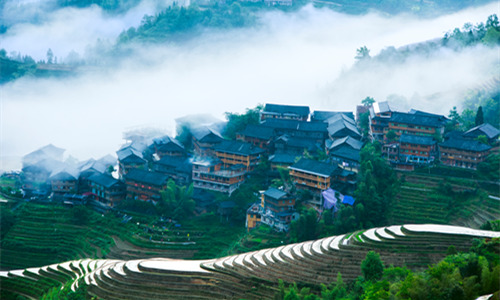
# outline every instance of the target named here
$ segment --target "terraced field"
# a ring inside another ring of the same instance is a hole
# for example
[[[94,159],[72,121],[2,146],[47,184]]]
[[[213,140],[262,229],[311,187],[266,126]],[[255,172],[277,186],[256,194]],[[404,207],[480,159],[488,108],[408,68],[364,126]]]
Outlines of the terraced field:
[[[137,222],[122,223],[120,218],[110,215],[104,216],[89,210],[82,224],[75,215],[75,210],[57,205],[44,205],[29,203],[24,203],[16,211],[16,222],[1,240],[0,270],[5,270],[34,267],[54,264],[63,261],[88,258],[105,258],[127,259],[154,257],[185,258],[189,259],[216,257],[227,255],[233,244],[239,240],[239,236],[244,234],[244,228],[227,226],[218,222],[218,216],[210,215],[195,218],[176,227],[174,223],[163,224],[159,225],[147,224],[145,219]]]
[[[452,224],[465,226],[473,228],[478,228],[487,221],[500,219],[500,201],[490,197],[483,191],[477,191],[474,182],[471,181],[467,184],[449,183],[449,187],[458,195],[446,194],[439,190],[439,185],[444,183],[444,179],[437,177],[431,177],[416,175],[406,175],[406,181],[400,187],[390,214],[392,224],[402,224],[406,223],[421,224],[427,223],[444,224]]]
[[[440,225],[405,225],[376,228],[347,235],[333,236],[317,240],[271,248],[216,259],[198,260],[186,260],[157,258],[130,260],[80,260],[31,269],[0,272],[1,299],[22,296],[29,298],[36,298],[52,287],[66,285],[74,290],[86,284],[88,294],[99,298],[112,299],[184,299],[188,298],[209,299],[240,298],[251,299],[268,299],[274,297],[279,279],[313,286],[334,282],[339,271],[345,281],[351,281],[361,274],[360,264],[369,250],[376,250],[387,265],[406,266],[413,270],[422,269],[444,257],[449,246],[454,245],[459,252],[468,250],[474,238],[500,238],[500,232],[475,230],[463,227]]]

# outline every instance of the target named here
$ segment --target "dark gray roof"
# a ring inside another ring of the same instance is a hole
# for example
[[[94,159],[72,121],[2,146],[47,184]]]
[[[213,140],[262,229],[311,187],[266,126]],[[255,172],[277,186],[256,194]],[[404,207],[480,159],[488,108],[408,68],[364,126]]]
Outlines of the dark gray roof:
[[[161,186],[166,183],[169,178],[169,176],[161,173],[153,172],[137,169],[131,169],[125,176],[126,179],[153,185],[160,186]]]
[[[434,137],[426,136],[421,136],[405,134],[402,134],[400,138],[400,143],[405,143],[421,145],[432,145],[436,144],[436,141],[432,138]]]
[[[269,161],[273,163],[277,163],[292,164],[294,163],[298,156],[291,154],[281,153],[277,153],[269,157]]]
[[[312,122],[292,120],[274,119],[266,119],[261,125],[275,129],[284,129],[301,131],[310,132],[326,132],[327,130],[328,124],[321,122]]]
[[[349,147],[344,146],[336,149],[330,152],[329,153],[330,156],[348,160],[358,162],[360,161],[360,150],[356,150]]]
[[[351,112],[347,112],[327,111],[314,111],[311,116],[311,121],[325,121],[330,118],[337,115],[343,115],[348,118],[353,119],[354,119],[354,114]]]
[[[444,142],[438,145],[449,148],[475,152],[482,152],[491,149],[491,147],[478,141],[461,138],[450,138]]]
[[[275,188],[270,188],[264,192],[264,195],[268,197],[270,197],[274,199],[279,199],[283,198],[287,196],[287,193],[284,192]]]
[[[412,109],[409,112],[409,114],[411,114],[427,116],[435,117],[443,121],[449,120],[445,117],[446,116],[430,113],[418,110]]]
[[[496,138],[500,135],[500,131],[498,129],[491,125],[487,123],[484,123],[471,129],[467,131],[463,134],[465,137],[477,137],[481,135],[485,135],[488,139],[492,139]]]
[[[361,135],[359,131],[355,125],[351,123],[344,120],[337,120],[339,121],[329,124],[328,129],[329,134],[333,137],[337,135],[341,130],[345,129],[353,133],[358,136],[362,136]]]
[[[283,142],[286,146],[294,148],[299,148],[306,149],[309,151],[314,151],[322,149],[322,145],[315,140],[311,139],[296,137],[293,136],[291,137],[287,135],[283,135],[283,136],[278,137],[274,143],[278,143]]]
[[[328,149],[332,150],[339,147],[340,146],[345,144],[354,149],[359,150],[363,147],[363,142],[360,141],[352,137],[348,136],[341,138],[334,141],[329,145],[327,145]]]
[[[116,152],[118,157],[118,160],[122,161],[126,158],[130,156],[134,156],[138,157],[142,159],[143,157],[143,153],[138,150],[132,147],[128,147],[120,149]]]
[[[392,122],[408,124],[425,126],[430,127],[439,127],[444,126],[445,120],[441,118],[442,116],[437,115],[421,114],[414,114],[398,112],[392,112],[392,114],[388,121]]]
[[[79,175],[79,171],[73,168],[69,167],[65,167],[64,169],[58,171],[54,171],[51,175],[49,179],[52,180],[77,180]]]
[[[326,122],[330,124],[337,122],[341,120],[343,120],[352,124],[355,126],[356,126],[356,122],[355,122],[354,118],[351,118],[344,114],[337,114],[327,119]]]
[[[310,112],[310,110],[308,106],[296,106],[288,105],[270,104],[266,104],[264,110],[263,109],[264,112],[280,114],[286,114],[304,116],[308,116]]]
[[[188,159],[184,157],[177,157],[165,156],[153,164],[166,166],[174,169],[178,171],[178,172],[189,173],[191,172],[192,166],[190,159]]]
[[[248,137],[256,138],[266,140],[270,140],[274,135],[274,129],[270,127],[262,125],[259,125],[249,124],[244,130],[240,132],[240,136],[241,135]]]
[[[249,143],[239,141],[225,140],[215,146],[214,147],[215,152],[216,151],[241,155],[252,155],[259,154],[264,152],[264,150]]]
[[[306,172],[318,175],[325,177],[331,176],[331,175],[335,170],[338,166],[323,162],[321,162],[309,159],[302,158],[300,161],[293,165],[288,168]]]
[[[153,141],[157,148],[161,151],[184,151],[184,146],[177,140],[168,136],[163,136],[165,137],[154,139],[154,141]]]
[[[193,129],[192,128],[191,132],[196,140],[197,140],[203,143],[217,143],[223,140],[223,137],[216,131],[211,128],[207,127],[201,127]]]
[[[118,180],[109,175],[103,174],[94,174],[88,178],[89,181],[94,182],[107,188],[109,188],[115,185],[115,184],[119,184],[122,183]]]

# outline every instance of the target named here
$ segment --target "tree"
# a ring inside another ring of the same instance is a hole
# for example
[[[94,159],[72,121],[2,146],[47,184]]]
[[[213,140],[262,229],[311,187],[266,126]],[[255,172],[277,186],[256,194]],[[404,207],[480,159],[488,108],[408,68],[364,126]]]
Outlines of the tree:
[[[53,62],[53,58],[54,56],[52,50],[49,48],[46,54],[47,59],[47,63],[50,64],[54,63]]]
[[[167,187],[160,191],[161,199],[157,205],[158,210],[162,215],[167,216],[173,218],[180,218],[188,216],[193,214],[195,206],[195,202],[192,198],[193,190],[193,183],[188,186],[177,186],[171,178],[167,183]]]
[[[384,266],[379,254],[373,251],[369,251],[364,259],[361,264],[361,268],[363,276],[366,280],[372,281],[376,281],[381,279],[384,271]]]
[[[302,213],[300,217],[297,221],[293,221],[291,225],[291,234],[294,239],[298,242],[315,239],[318,237],[320,230],[319,224],[317,221],[318,215],[317,217],[317,212],[313,209],[308,209]]]
[[[394,142],[397,138],[398,137],[395,131],[393,130],[389,130],[386,135],[386,137],[389,143]]]
[[[245,113],[241,114],[226,112],[225,115],[228,122],[227,123],[224,133],[225,136],[230,139],[234,139],[236,137],[236,133],[245,129],[247,125],[252,124],[259,124],[260,111],[261,111],[263,107],[261,104],[252,109],[247,109]]]
[[[366,98],[361,101],[361,102],[365,107],[369,107],[373,105],[376,101],[375,102],[374,98],[370,97],[366,97]]]
[[[388,215],[388,210],[395,196],[398,182],[395,174],[384,158],[381,157],[380,144],[368,143],[362,149],[360,153],[360,169],[358,175],[358,182],[355,194],[356,200],[355,205],[363,204],[364,208],[358,217],[360,222],[363,222],[362,227],[367,228],[377,226],[382,226],[387,223]]]
[[[479,106],[476,114],[475,121],[475,125],[478,126],[484,123],[484,118],[482,106]]]
[[[362,46],[356,50],[356,54],[355,59],[357,59],[359,61],[366,60],[370,58],[370,51],[366,46]]]

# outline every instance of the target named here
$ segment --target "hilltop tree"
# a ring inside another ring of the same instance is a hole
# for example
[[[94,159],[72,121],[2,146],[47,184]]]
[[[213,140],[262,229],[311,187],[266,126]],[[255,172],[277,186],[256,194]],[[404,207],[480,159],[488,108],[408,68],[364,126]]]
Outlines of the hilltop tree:
[[[366,107],[369,107],[373,105],[376,101],[375,102],[374,98],[370,97],[365,97],[367,98],[363,99],[361,103]]]
[[[362,46],[356,50],[356,54],[355,59],[357,59],[359,61],[366,60],[370,58],[370,51],[366,46]]]
[[[50,64],[54,63],[53,62],[53,58],[54,56],[52,50],[49,48],[46,54],[47,59],[47,63]]]
[[[479,106],[476,114],[475,121],[475,125],[478,126],[484,123],[484,118],[482,106]]]

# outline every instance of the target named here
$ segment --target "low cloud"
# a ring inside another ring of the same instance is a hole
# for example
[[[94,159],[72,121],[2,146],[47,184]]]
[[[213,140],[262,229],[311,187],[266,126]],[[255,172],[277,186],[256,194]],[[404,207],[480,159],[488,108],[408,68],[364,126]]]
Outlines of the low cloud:
[[[397,47],[443,36],[445,32],[468,22],[482,22],[495,11],[497,5],[493,4],[433,19],[419,19],[408,16],[383,17],[374,13],[362,16],[351,16],[308,6],[294,13],[267,13],[262,15],[260,25],[254,28],[225,31],[208,31],[199,37],[177,45],[136,46],[134,58],[127,60],[118,68],[89,72],[75,78],[65,79],[22,79],[3,86],[2,100],[2,152],[4,156],[23,155],[49,142],[65,149],[80,160],[115,152],[122,143],[122,132],[135,128],[152,127],[171,133],[175,132],[175,119],[190,114],[211,114],[222,120],[225,111],[241,112],[260,103],[270,102],[309,105],[312,109],[351,110],[367,95],[381,101],[392,95],[399,95],[409,99],[428,99],[430,95],[437,96],[430,102],[411,102],[418,108],[444,113],[460,100],[455,92],[474,87],[492,76],[489,72],[498,62],[498,49],[479,47],[458,52],[442,51],[430,58],[416,57],[399,66],[381,66],[364,70],[352,69],[356,49],[366,44],[372,55],[389,46]],[[18,50],[29,54],[32,46],[26,45]],[[90,8],[87,13],[91,14],[97,8]]]

